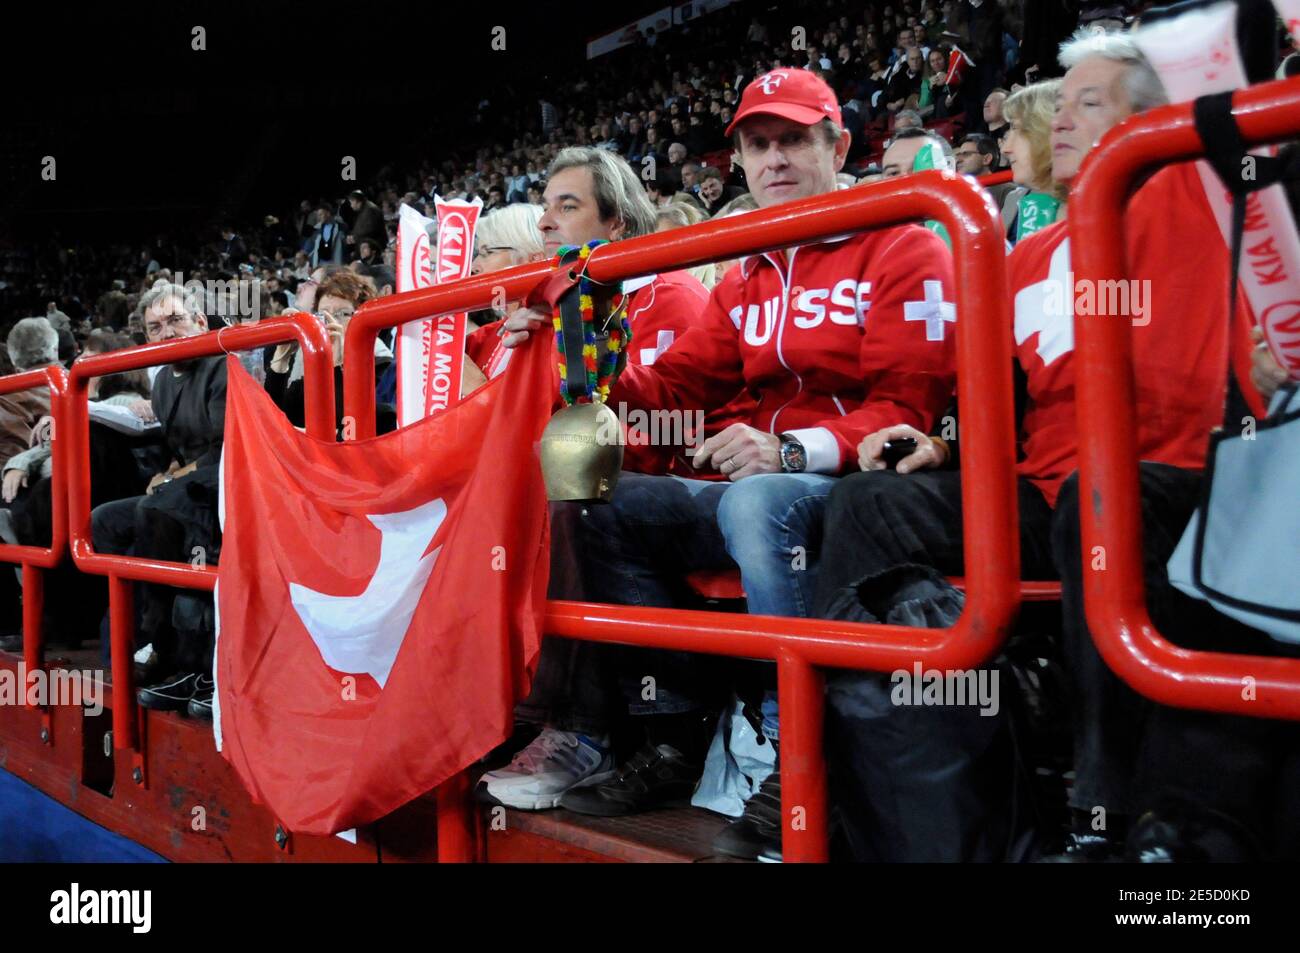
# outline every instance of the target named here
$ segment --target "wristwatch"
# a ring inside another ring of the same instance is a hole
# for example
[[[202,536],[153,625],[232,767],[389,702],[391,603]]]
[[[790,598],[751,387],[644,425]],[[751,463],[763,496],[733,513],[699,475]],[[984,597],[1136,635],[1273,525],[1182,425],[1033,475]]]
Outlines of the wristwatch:
[[[807,466],[807,453],[805,448],[799,440],[791,435],[783,433],[779,435],[780,445],[780,455],[782,470],[789,473],[799,473],[804,472]]]

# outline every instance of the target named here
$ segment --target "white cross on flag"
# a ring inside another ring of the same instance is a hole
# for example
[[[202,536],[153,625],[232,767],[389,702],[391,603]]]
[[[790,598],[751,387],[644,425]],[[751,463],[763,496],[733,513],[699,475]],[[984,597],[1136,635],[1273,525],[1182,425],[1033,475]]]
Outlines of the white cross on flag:
[[[937,280],[925,280],[923,284],[924,300],[904,302],[904,317],[906,321],[925,321],[927,341],[942,341],[945,337],[945,322],[955,323],[956,319],[955,305],[943,299],[942,283]]]

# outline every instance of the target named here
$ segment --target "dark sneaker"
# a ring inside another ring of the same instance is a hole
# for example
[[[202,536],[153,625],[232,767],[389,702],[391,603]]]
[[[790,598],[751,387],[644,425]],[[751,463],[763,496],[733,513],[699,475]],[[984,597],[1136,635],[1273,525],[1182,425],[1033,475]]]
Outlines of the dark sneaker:
[[[718,833],[711,845],[717,853],[742,859],[781,862],[781,820],[782,816],[779,760],[777,765],[747,802],[742,816]]]
[[[581,814],[606,817],[631,815],[653,809],[687,805],[700,776],[700,769],[686,761],[676,749],[666,744],[656,746],[647,744],[619,769],[613,778],[591,787],[570,790],[560,799],[559,807]]]
[[[215,687],[215,683],[212,677],[208,675],[199,675],[196,680],[194,695],[190,700],[187,707],[188,714],[192,717],[209,722],[213,721],[213,699]]]
[[[194,697],[197,683],[200,676],[196,674],[184,674],[168,679],[156,685],[141,689],[137,695],[139,704],[144,708],[161,711],[187,711],[190,700]]]

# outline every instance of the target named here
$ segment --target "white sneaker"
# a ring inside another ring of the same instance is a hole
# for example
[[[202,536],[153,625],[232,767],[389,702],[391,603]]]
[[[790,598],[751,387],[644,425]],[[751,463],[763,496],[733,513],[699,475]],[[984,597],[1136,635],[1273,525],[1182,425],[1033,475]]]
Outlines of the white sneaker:
[[[525,810],[541,810],[555,807],[563,795],[570,789],[598,784],[614,776],[615,772],[611,754],[602,744],[584,735],[545,728],[534,741],[516,755],[506,768],[483,774],[482,781],[491,797],[509,807]]]

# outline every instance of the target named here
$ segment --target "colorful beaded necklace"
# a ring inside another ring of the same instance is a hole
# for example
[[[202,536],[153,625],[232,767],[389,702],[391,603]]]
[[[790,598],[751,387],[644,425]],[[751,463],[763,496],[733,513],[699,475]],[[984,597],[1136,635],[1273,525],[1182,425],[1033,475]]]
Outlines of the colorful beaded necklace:
[[[553,323],[559,355],[560,391],[566,405],[587,402],[603,402],[607,399],[618,363],[619,354],[627,349],[631,342],[631,327],[626,315],[627,296],[619,289],[612,298],[613,310],[608,323],[608,337],[606,354],[598,360],[593,290],[596,282],[586,276],[586,265],[592,250],[608,242],[594,239],[582,246],[563,246],[557,251],[556,267],[567,265],[567,260],[576,250],[581,271],[578,285],[580,310],[583,327],[583,358],[587,381],[585,393],[572,395],[569,391],[561,311],[558,303],[553,312]]]

